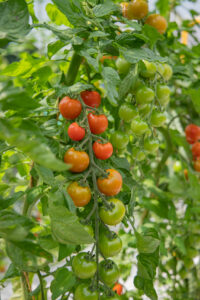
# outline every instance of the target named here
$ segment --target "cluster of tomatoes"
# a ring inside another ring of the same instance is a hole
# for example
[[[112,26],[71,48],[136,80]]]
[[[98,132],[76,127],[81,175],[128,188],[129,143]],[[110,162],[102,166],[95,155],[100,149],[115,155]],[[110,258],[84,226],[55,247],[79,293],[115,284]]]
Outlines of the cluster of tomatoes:
[[[147,16],[149,12],[148,6],[148,2],[144,0],[132,0],[134,1],[127,2],[123,2],[121,3],[122,13],[124,17],[129,19],[130,20],[140,20],[145,19],[145,24],[147,24],[150,26],[154,27],[160,34],[164,34],[167,28],[167,22],[165,18],[158,14],[151,14]]]
[[[119,116],[122,121],[125,130],[116,130],[111,136],[111,142],[116,149],[121,150],[125,149],[130,140],[130,136],[133,136],[134,146],[132,150],[132,158],[140,161],[145,159],[147,153],[154,154],[159,146],[158,141],[151,137],[153,134],[153,128],[160,127],[164,125],[166,121],[166,117],[164,111],[170,100],[170,88],[165,84],[172,77],[172,69],[170,65],[145,61],[141,61],[138,65],[138,77],[134,80],[131,92],[128,96],[126,100],[119,109]],[[116,63],[119,73],[123,76],[129,72],[131,67],[129,63],[124,58],[119,58]]]
[[[185,132],[186,138],[188,143],[192,145],[191,149],[193,157],[194,163],[194,169],[198,172],[200,172],[200,141],[199,143],[200,137],[200,127],[194,124],[190,124],[185,128]]]
[[[111,231],[107,225],[116,225],[121,222],[125,214],[125,207],[122,201],[116,198],[112,198],[106,199],[105,196],[114,197],[119,193],[122,187],[122,178],[120,173],[114,169],[107,169],[104,173],[104,177],[98,177],[96,182],[100,198],[104,199],[97,207],[101,223],[99,233],[99,251],[104,259],[97,265],[92,253],[80,252],[72,259],[72,268],[75,274],[79,279],[84,280],[94,278],[97,272],[102,283],[109,288],[108,296],[102,295],[101,299],[117,300],[122,291],[117,282],[120,274],[117,265],[109,258],[118,254],[121,250],[122,246],[122,242],[120,238],[115,232]],[[82,112],[82,117],[80,122],[81,126],[76,122],[70,124],[68,128],[68,135],[72,141],[91,140],[95,139],[92,148],[93,152],[91,158],[91,153],[89,149],[89,154],[85,151],[76,150],[75,147],[68,148],[64,156],[64,162],[70,165],[70,171],[74,173],[79,173],[84,172],[87,168],[91,168],[91,172],[96,176],[96,164],[93,158],[94,153],[97,159],[104,160],[109,158],[113,152],[113,148],[110,142],[103,143],[98,139],[98,135],[104,132],[108,126],[108,122],[107,117],[103,114],[99,114],[97,109],[101,103],[101,98],[98,92],[94,91],[85,91],[80,94],[79,99],[73,99],[69,97],[65,97],[60,101],[59,106],[60,112],[65,119],[70,120],[80,117]],[[92,194],[89,186],[82,186],[79,182],[75,181],[68,185],[67,191],[74,203],[76,207],[85,207],[91,200]],[[74,300],[84,300],[89,299],[94,300],[98,299],[98,292],[95,286],[84,281],[76,287],[74,295]]]

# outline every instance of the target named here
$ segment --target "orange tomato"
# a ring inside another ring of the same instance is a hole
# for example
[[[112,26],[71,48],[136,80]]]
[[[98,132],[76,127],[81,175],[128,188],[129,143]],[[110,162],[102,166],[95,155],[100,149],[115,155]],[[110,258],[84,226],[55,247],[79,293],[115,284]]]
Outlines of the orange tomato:
[[[72,120],[78,117],[80,114],[82,110],[82,106],[80,101],[76,99],[72,99],[69,97],[65,97],[60,101],[59,106],[59,108],[60,112],[64,118],[69,119],[67,120]]]
[[[88,168],[89,164],[89,158],[88,154],[84,151],[77,151],[73,148],[70,148],[70,149],[66,151],[64,158],[64,162],[71,165],[70,170],[71,171],[75,173],[79,173],[82,172]]]
[[[76,207],[82,207],[86,205],[90,202],[91,198],[91,192],[89,187],[83,187],[78,184],[78,182],[73,182],[68,186],[67,191],[70,196],[72,199]]]
[[[145,22],[147,24],[155,28],[160,34],[164,34],[167,28],[167,22],[165,18],[158,14],[152,14],[148,16]]]
[[[119,295],[121,295],[123,290],[123,286],[121,284],[117,283],[116,283],[113,288],[113,292],[114,291]]]
[[[198,172],[200,172],[200,158],[198,158],[194,163],[194,169]]]
[[[136,20],[140,20],[144,18],[148,13],[148,3],[144,0],[135,0],[130,2],[129,3],[127,9],[127,15],[128,19],[132,20],[132,19]]]
[[[98,178],[97,180],[97,184],[100,192],[106,195],[107,196],[112,196],[117,195],[120,191],[122,187],[122,177],[120,173],[117,170],[113,169],[107,169],[106,171],[108,174],[109,175],[105,178]]]

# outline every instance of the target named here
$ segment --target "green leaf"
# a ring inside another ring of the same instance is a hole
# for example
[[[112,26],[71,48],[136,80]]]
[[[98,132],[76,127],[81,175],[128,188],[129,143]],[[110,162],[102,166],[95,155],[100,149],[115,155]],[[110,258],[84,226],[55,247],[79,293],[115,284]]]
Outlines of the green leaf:
[[[78,218],[75,214],[71,213],[66,207],[52,203],[50,200],[49,209],[49,213],[51,220],[51,226],[52,234],[55,240],[62,244],[70,244],[74,245],[83,244],[90,244],[94,242],[94,239],[85,231],[83,226],[79,223]]]
[[[162,16],[167,17],[168,15],[168,13],[170,9],[170,2],[167,0],[159,0],[156,2],[156,6]]]
[[[68,256],[69,256],[75,251],[76,247],[75,245],[67,245],[59,244],[59,252],[58,261],[59,261],[67,257]]]
[[[91,54],[91,50],[92,49],[87,49],[89,50],[82,50],[80,51],[80,55],[84,57],[90,66],[91,67],[95,69],[95,71],[99,72],[97,71],[99,71],[99,67],[97,59],[92,57],[91,55],[92,53],[93,55],[93,50]]]
[[[145,36],[147,36],[151,46],[155,46],[154,45],[158,40],[162,40],[164,39],[163,35],[160,34],[154,27],[150,26],[147,24],[146,23],[143,27],[143,34],[144,32]]]
[[[128,171],[130,170],[130,165],[127,159],[126,158],[122,158],[113,156],[112,155],[111,160],[114,164],[116,168],[120,169],[124,169]]]
[[[110,67],[106,67],[104,68],[103,69],[102,76],[104,80],[107,97],[111,105],[116,106],[118,105],[119,95],[118,96],[117,86],[118,86],[120,82],[120,78],[117,72],[117,71]]]
[[[46,10],[47,14],[51,21],[57,25],[63,25],[70,26],[70,24],[68,20],[64,14],[62,13],[61,12],[56,6],[50,3],[49,2],[46,6]]]
[[[137,77],[136,76],[133,72],[129,72],[126,76],[121,82],[119,88],[119,95],[120,99],[122,99],[123,101],[123,99],[129,92],[133,86],[134,82],[134,81]]]
[[[21,150],[27,155],[35,162],[43,166],[52,170],[59,171],[63,171],[69,168],[68,166],[56,158],[55,156],[41,138],[35,136],[35,132],[31,125],[27,120],[22,122],[18,119],[13,119],[9,121],[1,119],[0,122],[0,138],[5,140],[11,145],[15,146]]]
[[[191,198],[195,201],[200,201],[200,186],[199,182],[198,177],[194,174],[190,172],[188,172],[189,178],[190,187],[189,188],[187,192],[187,196]],[[184,189],[183,192],[185,191]]]
[[[110,1],[105,1],[105,3],[104,4],[100,4],[94,7],[93,10],[95,16],[97,17],[101,17],[109,15],[114,12],[118,10],[118,9],[117,5]]]
[[[30,29],[29,24],[29,14],[27,5],[25,1],[25,0],[8,0],[5,2],[0,2],[0,39],[7,38],[7,39],[17,41],[15,40],[21,39],[26,35],[28,34]]]
[[[56,53],[63,47],[65,46],[65,43],[59,40],[54,42],[53,42],[49,44],[48,45],[48,57],[50,58]]]
[[[39,165],[34,165],[35,168],[37,172],[40,177],[41,180],[45,183],[53,186],[54,184],[55,186],[55,180],[53,172],[49,169]]]
[[[136,238],[138,251],[141,253],[151,253],[155,252],[159,245],[160,245],[160,241],[157,236],[157,234],[154,229],[149,229],[144,232],[146,233],[140,234],[137,231],[136,234]]]
[[[56,93],[58,97],[60,97],[67,94],[79,94],[83,91],[88,90],[93,88],[93,86],[89,84],[84,84],[79,82],[69,87],[66,87],[60,88],[60,85],[57,89],[56,87]]]
[[[135,49],[129,50],[121,50],[122,54],[125,58],[125,59],[131,63],[136,63],[140,61],[140,60],[155,61],[162,62],[166,62],[167,60],[167,58],[164,58],[154,53],[154,52],[147,48],[144,48],[140,49],[136,48]]]
[[[15,266],[13,263],[11,263],[8,268],[4,276],[1,280],[2,282],[8,279],[9,279],[20,276],[20,272],[19,271]]]
[[[5,209],[12,205],[13,204],[21,198],[22,198],[22,197],[24,194],[24,192],[17,192],[15,193],[10,197],[5,198],[5,200],[1,195],[0,198],[0,209]]]
[[[186,255],[187,252],[186,249],[184,242],[184,241],[181,237],[177,236],[176,236],[174,240],[174,243],[177,247],[180,252],[184,255]]]
[[[197,113],[200,114],[200,89],[195,90],[193,89],[189,89],[191,90],[187,91],[187,93],[191,98],[192,102]]]
[[[56,271],[54,279],[51,283],[50,289],[52,293],[52,298],[53,300],[57,299],[60,295],[64,294],[68,291],[74,286],[76,282],[76,278],[75,276],[72,272],[65,268],[60,268]]]

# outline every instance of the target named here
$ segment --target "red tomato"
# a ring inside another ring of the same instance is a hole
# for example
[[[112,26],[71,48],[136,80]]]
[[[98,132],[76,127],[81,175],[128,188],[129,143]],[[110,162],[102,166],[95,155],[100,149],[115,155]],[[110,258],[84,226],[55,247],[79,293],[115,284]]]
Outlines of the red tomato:
[[[111,143],[110,142],[103,144],[98,141],[94,142],[93,146],[93,150],[96,157],[97,158],[103,160],[105,160],[112,156],[113,151],[113,147]]]
[[[198,172],[200,172],[200,158],[198,158],[194,163],[194,169]]]
[[[119,295],[121,295],[123,290],[123,286],[121,284],[117,283],[116,283],[113,288],[113,292],[114,291]]]
[[[101,102],[101,98],[100,94],[96,91],[83,91],[82,93],[81,91],[81,96],[85,104],[91,107],[96,107],[96,108],[100,106]]]
[[[105,171],[110,174],[105,178],[98,178],[97,180],[97,184],[99,189],[101,193],[105,194],[107,196],[112,196],[117,195],[120,191],[122,187],[122,177],[120,173],[117,170],[113,169],[109,169]]]
[[[100,115],[96,115],[93,113],[89,113],[88,116],[88,120],[91,132],[94,134],[100,134],[104,132],[107,129],[108,125],[108,120],[106,116],[102,114]]]
[[[80,101],[76,99],[72,99],[68,97],[64,97],[60,102],[59,104],[59,108],[60,112],[64,118],[69,119],[67,120],[72,120],[76,118],[80,115],[82,108],[81,102]]]
[[[196,142],[196,143],[192,145],[192,152],[194,159],[199,158],[200,158],[200,142]]]
[[[85,129],[81,127],[75,122],[71,124],[68,129],[68,134],[71,139],[75,141],[79,141],[82,140],[85,136]]]
[[[185,128],[185,132],[187,141],[189,144],[193,144],[199,140],[200,140],[200,127],[194,124],[190,124]]]

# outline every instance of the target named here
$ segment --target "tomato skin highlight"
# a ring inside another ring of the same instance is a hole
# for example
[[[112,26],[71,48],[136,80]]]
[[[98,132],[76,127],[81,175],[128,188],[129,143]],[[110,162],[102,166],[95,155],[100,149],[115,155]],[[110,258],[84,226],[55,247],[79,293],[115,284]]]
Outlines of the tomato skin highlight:
[[[108,200],[108,203],[113,205],[113,207],[109,210],[104,206],[101,207],[99,213],[101,220],[107,225],[112,225],[110,226],[116,225],[120,223],[124,217],[125,213],[125,207],[122,201],[116,198],[113,198]]]
[[[145,24],[147,24],[155,28],[160,34],[164,34],[167,28],[167,22],[165,18],[158,14],[152,14],[148,16],[145,22]]]
[[[90,286],[84,283],[83,283],[79,285],[78,286],[75,291],[74,296],[74,300],[98,300],[98,293],[95,289],[95,291],[91,291],[89,287]]]
[[[132,20],[132,19],[136,20],[140,20],[144,18],[148,13],[148,3],[146,1],[142,0],[134,0],[130,2],[127,8],[127,15],[128,19]]]
[[[83,187],[78,184],[78,182],[73,182],[68,186],[67,191],[68,193],[72,199],[76,207],[83,207],[87,205],[90,202],[91,198],[91,191],[89,187]]]
[[[115,234],[115,236],[111,238],[108,235],[110,234],[105,232],[100,232],[99,241],[100,241],[99,246],[100,250],[104,257],[108,258],[119,254],[122,248],[122,242],[120,238],[120,237]]]
[[[197,142],[192,145],[192,149],[191,149],[194,159],[198,158],[196,159],[200,158],[200,142]]]
[[[72,268],[76,276],[81,279],[87,279],[93,277],[95,274],[97,269],[97,265],[95,261],[87,258],[88,254],[83,252],[82,253],[78,253],[73,259],[72,264]]]
[[[88,120],[91,132],[94,134],[100,134],[104,132],[107,129],[108,125],[108,121],[107,117],[103,114],[99,115],[95,115],[94,113],[89,113],[88,116]]]
[[[93,150],[96,157],[97,158],[103,160],[105,160],[111,157],[113,152],[113,147],[111,143],[110,142],[103,144],[101,144],[101,143],[97,141],[93,143]]]
[[[101,102],[101,98],[100,94],[96,91],[85,91],[81,92],[81,97],[86,105],[87,105],[94,108],[98,108],[100,106]]]
[[[200,127],[194,124],[189,124],[185,129],[186,139],[189,144],[193,144],[199,140],[200,140]]]
[[[69,148],[71,149],[67,150],[64,156],[64,161],[66,164],[70,164],[71,166],[69,170],[72,172],[77,173],[83,172],[84,171],[88,168],[89,164],[89,158],[88,154],[84,151],[77,151],[73,148]]]
[[[99,275],[102,282],[103,282],[110,287],[111,286],[118,280],[120,273],[119,275],[119,270],[117,266],[112,260],[108,259],[102,261],[99,266]]]
[[[119,283],[116,283],[113,288],[113,292],[114,291],[119,295],[121,295],[123,290],[123,286]]]
[[[59,104],[59,109],[62,116],[68,120],[72,120],[78,117],[80,114],[82,110],[82,106],[80,101],[76,99],[71,99],[71,98],[67,96],[63,98],[62,99]]]
[[[68,134],[70,138],[74,141],[78,141],[82,140],[85,136],[85,129],[80,126],[75,122],[71,124],[70,125],[68,129]]]
[[[109,173],[107,178],[101,178],[101,177],[97,179],[97,184],[100,192],[106,195],[107,196],[112,196],[117,195],[120,191],[122,187],[122,177],[120,173],[116,170],[112,169],[107,169],[106,172]]]

